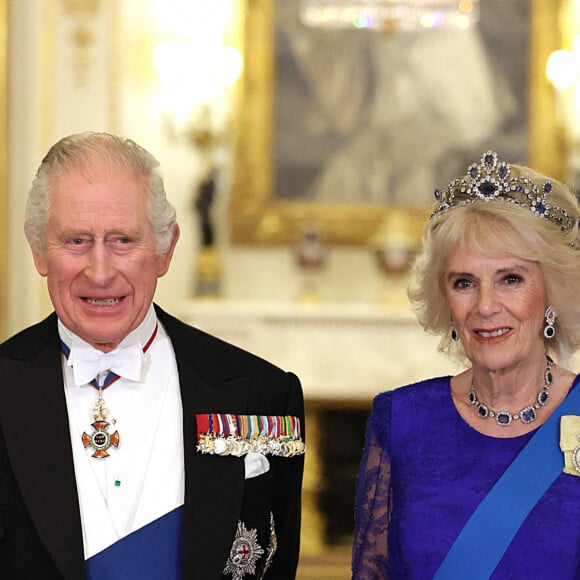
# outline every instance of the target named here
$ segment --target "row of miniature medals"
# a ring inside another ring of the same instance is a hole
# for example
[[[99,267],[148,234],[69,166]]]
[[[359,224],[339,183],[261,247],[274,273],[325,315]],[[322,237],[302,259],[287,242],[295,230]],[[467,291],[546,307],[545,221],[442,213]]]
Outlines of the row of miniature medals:
[[[478,415],[483,419],[494,418],[497,424],[503,427],[509,426],[514,421],[521,420],[523,424],[529,424],[536,420],[537,416],[537,410],[547,404],[549,399],[549,388],[552,383],[553,378],[551,370],[553,362],[548,356],[544,377],[544,384],[537,396],[536,402],[513,414],[507,411],[496,411],[489,408],[486,404],[479,400],[475,392],[473,381],[472,380],[469,396],[469,400],[472,405],[476,406]]]
[[[250,453],[254,453],[284,457],[290,457],[303,454],[305,450],[305,446],[301,436],[300,418],[293,416],[241,415],[226,413],[196,414],[198,442],[197,450],[204,454],[231,455],[240,457]]]

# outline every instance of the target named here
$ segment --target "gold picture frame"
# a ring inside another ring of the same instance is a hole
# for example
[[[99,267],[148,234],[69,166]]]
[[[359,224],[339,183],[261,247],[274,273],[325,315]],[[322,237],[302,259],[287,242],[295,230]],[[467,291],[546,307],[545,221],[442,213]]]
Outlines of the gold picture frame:
[[[236,141],[233,182],[229,208],[230,237],[233,243],[243,245],[294,244],[308,228],[315,229],[326,243],[354,245],[369,244],[385,224],[388,217],[393,222],[393,207],[366,203],[323,203],[315,201],[289,201],[277,199],[273,187],[273,119],[274,37],[273,24],[275,0],[240,0],[243,29],[240,41],[244,62],[244,71],[240,86],[236,122]],[[528,164],[540,171],[559,179],[563,178],[566,157],[564,140],[555,118],[556,110],[553,91],[544,74],[547,56],[562,45],[560,14],[564,0],[531,0],[530,45],[529,50],[528,141]],[[399,223],[403,220],[411,236],[418,241],[428,213],[427,207],[397,207],[395,222]]]
[[[8,0],[0,0],[0,226],[2,233],[0,237],[0,340],[6,339],[7,325],[7,291],[8,277],[7,273],[8,267],[8,211],[7,188],[7,155],[8,148],[7,141],[8,137],[7,122],[8,115],[7,108],[7,78],[8,56]]]

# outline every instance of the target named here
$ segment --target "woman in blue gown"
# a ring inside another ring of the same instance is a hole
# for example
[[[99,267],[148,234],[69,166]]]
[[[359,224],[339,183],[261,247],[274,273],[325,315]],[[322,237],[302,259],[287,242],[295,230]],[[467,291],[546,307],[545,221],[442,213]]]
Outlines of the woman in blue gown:
[[[580,578],[580,394],[579,379],[569,368],[571,355],[580,348],[580,241],[578,233],[579,208],[576,199],[564,185],[523,166],[503,162],[490,150],[461,177],[435,193],[436,205],[424,233],[422,250],[416,261],[408,294],[423,329],[441,336],[440,350],[465,363],[466,370],[455,376],[433,378],[377,395],[367,426],[365,446],[358,476],[352,568],[354,580],[387,579],[497,579],[571,580]]]

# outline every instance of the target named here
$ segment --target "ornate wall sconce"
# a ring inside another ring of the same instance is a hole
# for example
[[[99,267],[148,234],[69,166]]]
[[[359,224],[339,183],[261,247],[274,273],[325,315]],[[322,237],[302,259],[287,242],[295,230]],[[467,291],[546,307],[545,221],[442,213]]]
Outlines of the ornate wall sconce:
[[[198,215],[200,238],[200,249],[196,269],[196,283],[194,295],[204,297],[214,297],[220,294],[220,271],[212,213],[215,200],[219,187],[221,169],[219,165],[220,150],[228,145],[231,134],[231,111],[233,104],[233,88],[241,73],[243,63],[240,52],[225,39],[226,18],[231,16],[226,3],[220,1],[202,6],[203,12],[196,15],[188,12],[199,12],[200,7],[187,0],[183,2],[173,2],[164,17],[168,24],[165,33],[153,50],[153,64],[158,75],[161,113],[165,130],[173,138],[190,144],[197,155],[199,168],[194,190],[193,206]],[[183,29],[184,21],[189,24]]]

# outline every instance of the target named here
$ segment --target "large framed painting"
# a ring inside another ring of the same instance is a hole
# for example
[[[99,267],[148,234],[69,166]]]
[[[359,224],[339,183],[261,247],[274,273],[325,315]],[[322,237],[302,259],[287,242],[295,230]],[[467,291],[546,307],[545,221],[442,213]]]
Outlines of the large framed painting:
[[[564,155],[555,116],[554,96],[543,72],[548,54],[561,45],[559,21],[560,0],[485,0],[481,2],[479,23],[465,30],[445,28],[406,32],[310,28],[300,19],[300,0],[244,0],[242,46],[245,65],[238,104],[234,172],[229,215],[232,241],[241,244],[270,244],[293,243],[308,231],[315,230],[329,244],[368,244],[386,224],[395,222],[417,241],[430,209],[433,191],[461,174],[488,149],[493,149],[506,161],[526,163],[555,177],[562,177]]]

